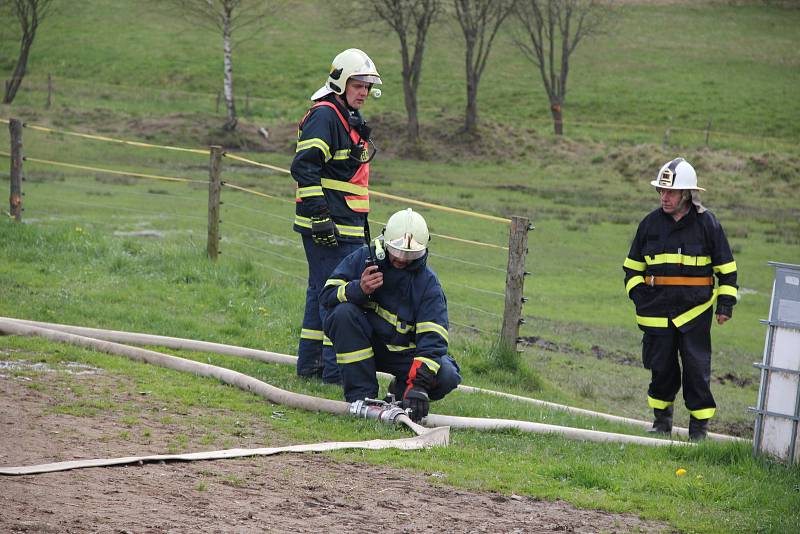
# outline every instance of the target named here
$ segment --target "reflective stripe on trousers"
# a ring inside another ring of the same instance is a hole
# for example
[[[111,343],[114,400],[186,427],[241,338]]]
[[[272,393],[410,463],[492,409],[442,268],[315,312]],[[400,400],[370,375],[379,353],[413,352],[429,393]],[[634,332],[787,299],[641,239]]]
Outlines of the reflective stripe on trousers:
[[[697,324],[686,332],[682,332],[671,324],[660,333],[656,334],[650,332],[644,333],[642,354],[644,367],[651,370],[651,380],[648,390],[648,405],[653,408],[663,409],[672,404],[679,390],[683,385],[683,396],[687,409],[699,419],[707,419],[714,415],[716,405],[710,389],[711,367],[711,338],[710,333],[712,314],[710,309],[697,319]]]
[[[332,339],[340,365],[344,389],[345,399],[349,402],[366,398],[376,398],[380,390],[375,371],[383,371],[394,375],[404,390],[407,376],[414,359],[413,351],[392,352],[379,340],[375,339],[373,321],[377,324],[383,320],[374,313],[351,303],[341,303],[331,310],[326,317],[324,323],[326,335]],[[444,356],[436,376],[434,388],[428,392],[431,400],[441,399],[461,382],[460,370],[456,362],[448,356]]]
[[[327,247],[314,244],[311,236],[302,235],[302,239],[307,259],[309,275],[303,323],[298,348],[297,374],[303,376],[321,375],[324,382],[339,382],[341,377],[332,346],[323,346],[322,324],[324,311],[319,304],[319,294],[328,278],[340,261],[352,252],[360,248],[363,244],[339,242],[339,247]]]

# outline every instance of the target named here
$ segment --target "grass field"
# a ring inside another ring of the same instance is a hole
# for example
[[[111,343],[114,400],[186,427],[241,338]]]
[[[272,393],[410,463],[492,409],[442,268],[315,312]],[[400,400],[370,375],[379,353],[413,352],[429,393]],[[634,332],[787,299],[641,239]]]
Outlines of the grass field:
[[[795,150],[800,133],[800,105],[796,96],[800,73],[795,30],[800,20],[798,10],[775,7],[710,5],[698,2],[679,5],[627,5],[610,18],[606,34],[580,45],[573,57],[565,116],[566,131],[596,139],[628,139],[637,142],[661,142],[666,128],[671,128],[672,142],[702,144],[708,120],[712,119],[712,146],[747,147],[754,150]],[[33,90],[21,92],[17,105],[42,107],[48,72],[55,78],[55,106],[73,109],[110,109],[138,116],[212,112],[222,80],[220,37],[174,17],[151,3],[125,3],[122,9],[115,2],[97,1],[70,6],[52,17],[37,36],[29,66],[28,83]],[[342,48],[357,45],[369,51],[384,77],[383,97],[371,105],[370,113],[404,113],[397,40],[375,21],[360,15],[358,24],[319,16],[315,2],[281,1],[274,17],[264,22],[264,29],[238,46],[233,59],[239,110],[255,121],[297,120],[307,105],[298,95],[310,95],[323,81],[331,58]],[[479,91],[480,116],[490,120],[551,131],[548,107],[538,74],[515,47],[511,25],[498,36]],[[462,116],[465,105],[462,37],[457,24],[446,16],[430,30],[419,100],[423,126],[440,131],[442,119]],[[11,24],[0,42],[0,70],[10,70],[17,48]]]
[[[657,203],[649,181],[660,164],[680,153],[694,164],[707,191],[703,198],[726,228],[740,270],[741,299],[731,323],[714,331],[713,390],[720,408],[711,429],[750,436],[759,375],[751,364],[761,359],[773,274],[767,260],[800,264],[800,135],[798,10],[759,6],[629,5],[616,18],[613,32],[576,51],[566,112],[566,139],[552,138],[541,87],[505,32],[493,51],[480,92],[481,141],[465,146],[456,133],[465,99],[456,25],[442,22],[431,36],[421,92],[426,160],[404,159],[393,144],[402,131],[402,100],[396,42],[371,25],[330,35],[311,2],[288,2],[262,34],[237,48],[235,68],[243,130],[261,124],[280,134],[264,150],[239,154],[286,169],[291,161],[291,125],[306,107],[305,97],[322,83],[329,59],[342,47],[357,43],[372,55],[385,78],[384,97],[366,106],[383,153],[372,167],[375,190],[504,217],[528,216],[537,228],[529,234],[524,335],[521,373],[488,371],[503,305],[506,225],[422,208],[434,233],[431,263],[442,279],[450,306],[454,354],[463,365],[467,383],[642,419],[650,418],[644,399],[649,374],[640,366],[640,335],[623,288],[621,264],[639,219]],[[224,180],[277,198],[223,189],[221,258],[214,264],[205,258],[208,156],[132,147],[25,129],[25,225],[0,222],[0,315],[207,340],[294,354],[302,310],[306,261],[290,226],[293,182],[287,175],[225,159]],[[749,447],[706,444],[692,451],[618,447],[507,433],[457,433],[450,449],[424,452],[424,466],[447,473],[448,484],[549,498],[666,520],[686,532],[789,532],[800,520],[796,509],[800,472],[751,457]],[[31,124],[180,146],[204,147],[221,118],[213,113],[220,61],[215,38],[194,28],[171,32],[174,21],[144,4],[80,3],[51,17],[36,40],[26,83],[13,106],[0,106],[0,117],[20,117]],[[191,404],[198,391],[216,405],[262,413],[250,397],[195,378],[185,378],[84,351],[72,356],[155,385],[164,397]],[[437,413],[518,418],[638,434],[642,432],[618,425],[522,407],[511,402],[455,394],[434,406]],[[285,430],[294,440],[361,439],[393,434],[368,424],[297,412]],[[336,389],[296,380],[290,370],[212,355],[188,355],[231,367],[289,389],[338,399]],[[55,344],[0,337],[0,345],[28,358],[65,359]],[[342,458],[415,467],[419,457],[391,453],[340,453]],[[34,159],[193,180],[183,184],[59,166]],[[0,33],[0,70],[9,70],[15,47],[9,28]],[[373,233],[401,204],[373,199]],[[47,72],[57,80],[53,109],[43,109]],[[675,479],[678,465],[704,478]],[[479,240],[496,248],[468,245],[442,236]],[[704,127],[712,116],[711,147],[704,146]],[[8,132],[1,126],[0,152],[7,152]],[[672,128],[669,146],[662,143],[666,127]],[[685,426],[686,412],[678,406],[679,423]]]

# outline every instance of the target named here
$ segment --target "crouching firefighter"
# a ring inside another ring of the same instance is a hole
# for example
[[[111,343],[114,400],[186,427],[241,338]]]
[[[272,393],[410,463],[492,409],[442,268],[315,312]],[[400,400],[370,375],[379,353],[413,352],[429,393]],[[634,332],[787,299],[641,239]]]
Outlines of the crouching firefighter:
[[[689,437],[696,442],[707,437],[709,419],[715,414],[716,405],[710,389],[712,308],[716,302],[716,320],[720,326],[732,317],[732,307],[737,303],[737,268],[724,232],[716,217],[701,204],[698,193],[697,178],[694,168],[682,158],[677,158],[661,167],[655,180],[651,182],[659,194],[661,206],[649,214],[641,221],[623,266],[626,291],[635,304],[637,325],[643,332],[643,366],[651,371],[651,380],[648,391],[648,404],[654,411],[655,420],[651,432],[668,434],[672,431],[674,399],[682,383],[684,401],[690,414]]]
[[[441,399],[461,382],[458,364],[448,354],[448,319],[446,299],[436,274],[427,266],[429,233],[424,217],[409,208],[393,214],[387,223],[382,236],[348,256],[334,270],[320,294],[320,301],[327,311],[324,321],[324,333],[332,342],[343,379],[344,395],[348,402],[377,397],[379,389],[375,371],[382,371],[395,375],[388,389],[410,413],[412,419],[417,422],[428,415],[430,401]]]

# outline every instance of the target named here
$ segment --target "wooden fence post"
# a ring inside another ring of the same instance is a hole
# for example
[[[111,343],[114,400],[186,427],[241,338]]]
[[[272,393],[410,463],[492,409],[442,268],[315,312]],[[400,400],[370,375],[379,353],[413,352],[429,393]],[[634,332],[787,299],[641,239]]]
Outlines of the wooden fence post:
[[[47,94],[46,109],[50,109],[52,105],[52,91],[53,93],[52,77],[50,73],[48,73],[47,84]]]
[[[221,146],[210,146],[209,178],[208,217],[208,227],[207,250],[208,255],[212,260],[216,260],[219,253],[219,226],[221,183],[221,163],[223,152]]]
[[[21,222],[22,218],[23,205],[22,198],[23,194],[22,190],[23,172],[22,135],[23,125],[21,121],[17,119],[10,119],[9,123],[10,139],[10,214],[17,222]]]
[[[527,299],[523,297],[524,277],[528,274],[525,270],[525,258],[527,253],[528,231],[532,229],[527,218],[523,217],[513,216],[511,222],[509,234],[509,254],[505,293],[505,303],[501,333],[500,342],[507,347],[516,350],[519,334],[520,325],[523,321],[522,316],[522,305]]]

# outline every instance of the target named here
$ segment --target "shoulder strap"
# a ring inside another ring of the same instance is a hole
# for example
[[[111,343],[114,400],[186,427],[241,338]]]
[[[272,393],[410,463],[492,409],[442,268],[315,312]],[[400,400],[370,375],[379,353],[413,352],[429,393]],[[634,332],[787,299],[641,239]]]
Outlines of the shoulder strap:
[[[348,133],[349,134],[351,129],[349,124],[340,111],[337,106],[330,102],[326,101],[319,101],[314,104],[309,110],[304,117],[302,122],[304,122],[310,112],[314,109],[325,106],[325,107],[329,107],[335,111],[338,117]]]

